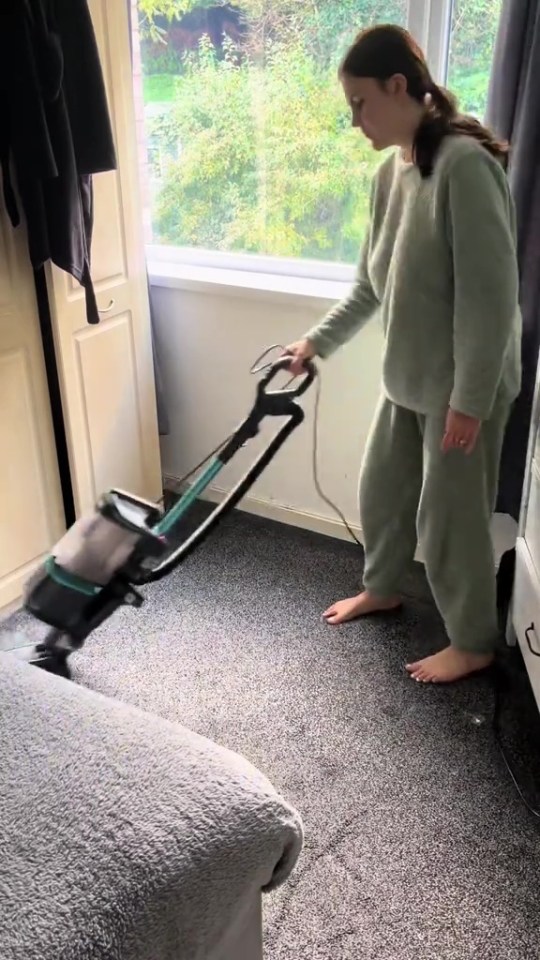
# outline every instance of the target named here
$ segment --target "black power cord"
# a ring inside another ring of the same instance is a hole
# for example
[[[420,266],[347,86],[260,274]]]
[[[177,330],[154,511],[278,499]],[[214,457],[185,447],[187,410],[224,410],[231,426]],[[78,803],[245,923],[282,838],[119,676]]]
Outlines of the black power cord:
[[[192,468],[183,476],[175,480],[173,487],[167,492],[173,495],[178,495],[182,493],[184,484],[189,480],[208,463],[211,458],[217,455],[231,438],[232,433],[216,447],[205,456],[197,465]],[[165,493],[157,502],[160,504],[164,503]]]
[[[513,763],[510,759],[501,734],[501,716],[503,701],[503,694],[508,687],[508,679],[504,674],[500,664],[496,664],[493,669],[493,685],[494,705],[492,725],[492,730],[496,744],[498,748],[507,771],[520,799],[528,811],[535,819],[540,820],[540,809],[534,807],[529,801],[521,784]]]

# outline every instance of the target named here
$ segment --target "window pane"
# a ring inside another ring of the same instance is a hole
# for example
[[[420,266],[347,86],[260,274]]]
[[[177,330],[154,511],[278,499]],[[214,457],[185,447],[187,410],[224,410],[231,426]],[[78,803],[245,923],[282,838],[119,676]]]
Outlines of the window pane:
[[[150,201],[153,242],[218,250],[355,263],[366,221],[371,177],[380,160],[357,131],[350,130],[350,119],[336,75],[337,63],[359,28],[377,21],[406,23],[408,0],[248,0],[241,0],[235,5],[197,0],[139,0],[139,12],[147,160],[147,191]],[[177,11],[178,19],[166,19]]]
[[[450,46],[448,82],[448,87],[458,96],[461,111],[475,115],[481,120],[485,112],[493,52],[503,0],[454,0]]]

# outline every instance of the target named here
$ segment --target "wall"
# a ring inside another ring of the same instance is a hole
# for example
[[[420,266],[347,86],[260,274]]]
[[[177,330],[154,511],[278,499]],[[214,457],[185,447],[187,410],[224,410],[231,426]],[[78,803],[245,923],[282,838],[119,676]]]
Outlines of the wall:
[[[266,296],[251,292],[217,293],[153,287],[157,341],[161,356],[171,428],[170,436],[162,439],[162,459],[165,476],[179,478],[232,431],[249,410],[254,395],[255,381],[248,373],[250,365],[266,346],[279,342],[285,344],[297,338],[331,306],[331,301]],[[322,393],[320,405],[319,449],[320,478],[325,492],[336,501],[353,525],[358,525],[357,478],[369,428],[377,400],[380,377],[381,333],[375,321],[344,350],[322,365]],[[312,437],[315,388],[304,399],[308,420],[297,430],[256,484],[243,507],[268,516],[339,536],[342,525],[317,495],[312,480]],[[239,454],[218,480],[213,496],[217,498],[240,477],[269,429],[257,442]]]
[[[243,291],[234,295],[222,287],[218,293],[153,286],[157,340],[160,351],[171,430],[170,436],[162,439],[162,463],[166,478],[180,478],[231,432],[249,411],[256,381],[248,373],[250,365],[266,346],[278,342],[286,344],[298,337],[336,301]],[[325,493],[339,505],[358,535],[357,478],[379,392],[381,370],[382,334],[376,322],[371,323],[348,347],[320,366],[322,386],[319,421],[319,475]],[[317,495],[312,478],[313,420],[315,388],[302,400],[309,417],[288,441],[242,503],[244,510],[335,536],[348,537],[340,521]],[[257,441],[239,453],[218,479],[219,485],[210,494],[216,501],[238,480],[270,432],[268,427]],[[517,526],[509,515],[496,514],[492,525],[496,561],[515,544]]]

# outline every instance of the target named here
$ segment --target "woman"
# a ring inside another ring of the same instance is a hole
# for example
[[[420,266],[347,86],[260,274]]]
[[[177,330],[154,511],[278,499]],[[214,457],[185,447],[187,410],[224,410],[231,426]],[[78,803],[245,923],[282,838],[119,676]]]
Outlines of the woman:
[[[505,173],[507,148],[475,119],[458,114],[453,97],[434,83],[420,49],[405,29],[379,25],[360,34],[342,62],[340,78],[353,120],[376,149],[398,148],[381,166],[373,184],[370,220],[355,284],[350,295],[302,340],[289,346],[294,372],[300,372],[304,359],[326,356],[345,343],[377,312],[382,319],[385,336],[382,396],[366,452],[360,480],[360,509],[365,548],[364,590],[359,595],[336,603],[323,614],[330,625],[399,607],[402,580],[420,542],[430,585],[450,641],[446,648],[406,668],[417,682],[451,682],[491,665],[498,637],[495,567],[489,526],[495,501],[503,436],[510,408],[520,389],[520,320],[513,206]]]

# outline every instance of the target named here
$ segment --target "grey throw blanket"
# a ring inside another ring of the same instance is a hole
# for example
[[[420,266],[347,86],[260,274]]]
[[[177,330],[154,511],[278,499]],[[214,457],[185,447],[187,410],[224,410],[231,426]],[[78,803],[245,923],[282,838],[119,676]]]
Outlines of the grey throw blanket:
[[[297,861],[303,840],[299,817],[247,761],[174,724],[17,662],[11,654],[0,655],[0,960],[202,960],[213,955],[224,932],[261,890],[269,890],[285,881]]]

